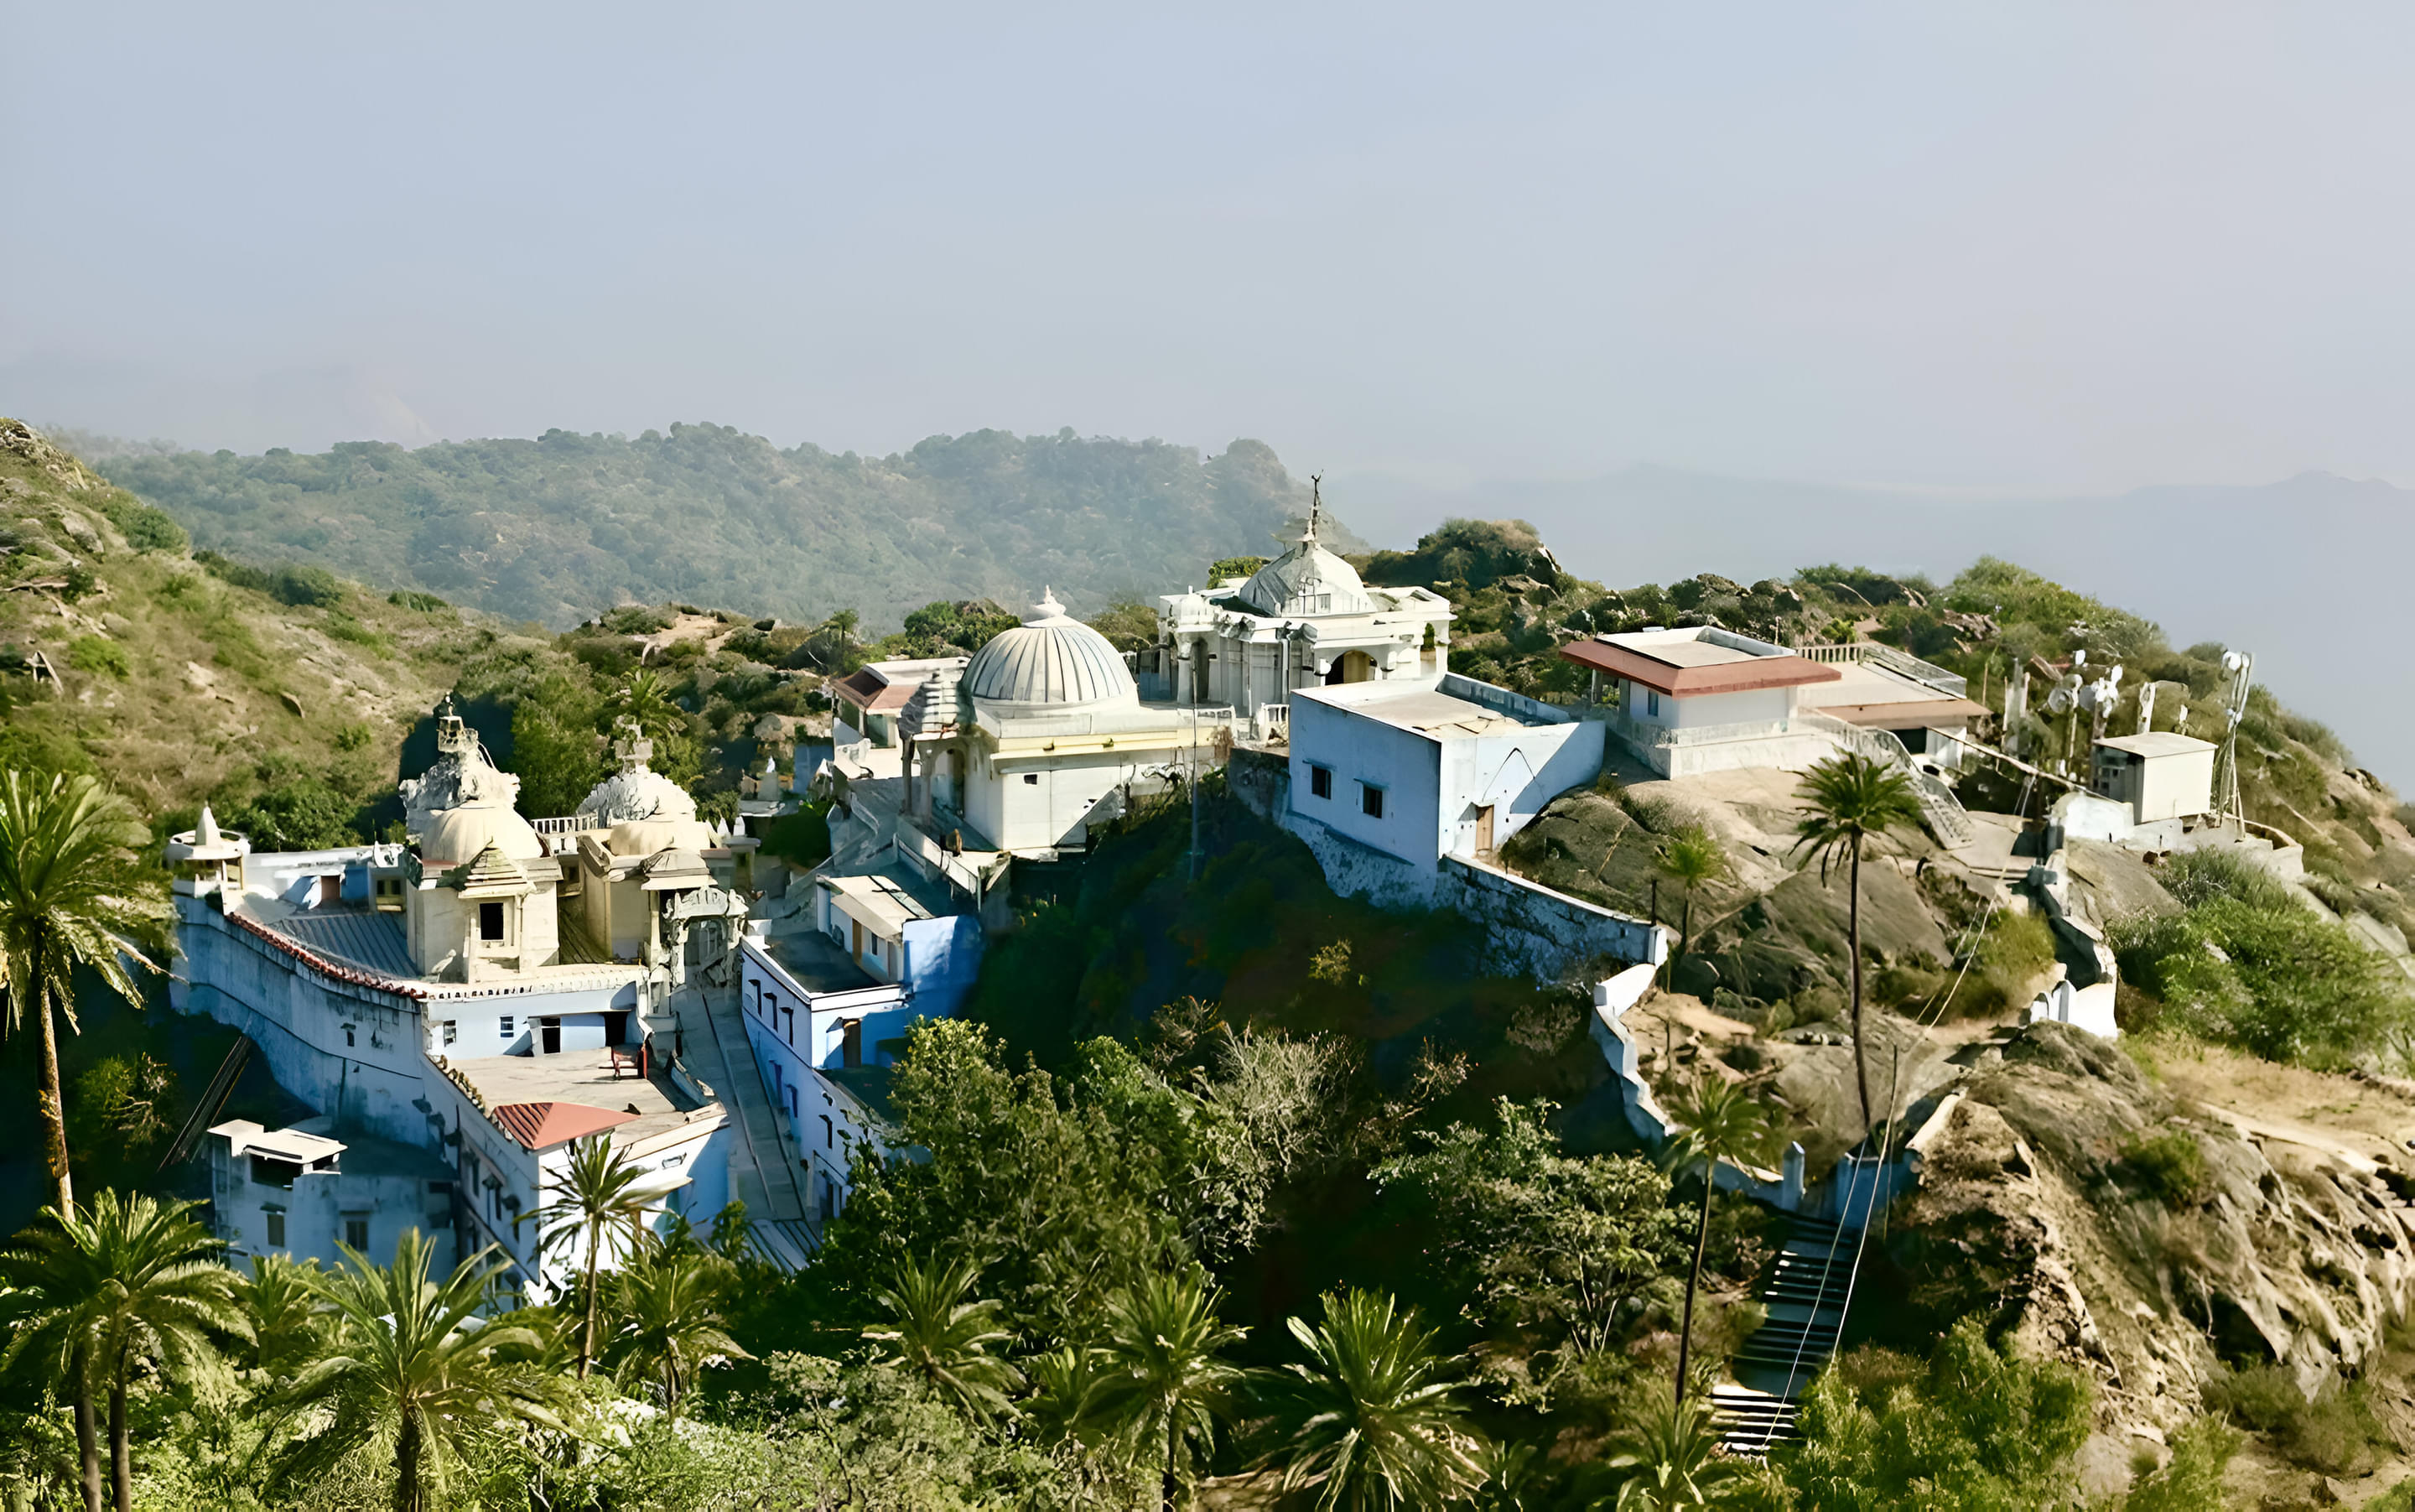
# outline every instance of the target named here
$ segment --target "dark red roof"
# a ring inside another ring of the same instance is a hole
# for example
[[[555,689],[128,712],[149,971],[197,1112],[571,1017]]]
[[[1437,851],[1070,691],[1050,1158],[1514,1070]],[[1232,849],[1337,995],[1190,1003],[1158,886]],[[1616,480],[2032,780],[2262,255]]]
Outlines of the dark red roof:
[[[869,668],[863,668],[847,678],[829,683],[831,691],[837,696],[869,713],[890,713],[904,708],[912,698],[920,684],[887,682]]]
[[[540,1151],[632,1120],[637,1115],[570,1102],[544,1101],[502,1104],[490,1109],[492,1117],[529,1150]]]
[[[1676,696],[1756,690],[1840,681],[1841,673],[1835,667],[1794,655],[1762,656],[1704,666],[1680,666],[1630,648],[1587,639],[1562,645],[1559,655],[1579,665],[1624,678],[1649,688]]]

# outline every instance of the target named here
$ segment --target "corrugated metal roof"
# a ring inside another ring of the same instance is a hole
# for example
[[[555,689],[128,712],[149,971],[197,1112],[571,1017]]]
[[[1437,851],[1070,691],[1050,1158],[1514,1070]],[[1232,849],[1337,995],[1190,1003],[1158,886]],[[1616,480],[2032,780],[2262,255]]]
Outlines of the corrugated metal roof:
[[[408,952],[404,923],[400,914],[340,908],[300,913],[277,921],[272,927],[322,955],[338,958],[374,973],[407,979],[419,974]]]

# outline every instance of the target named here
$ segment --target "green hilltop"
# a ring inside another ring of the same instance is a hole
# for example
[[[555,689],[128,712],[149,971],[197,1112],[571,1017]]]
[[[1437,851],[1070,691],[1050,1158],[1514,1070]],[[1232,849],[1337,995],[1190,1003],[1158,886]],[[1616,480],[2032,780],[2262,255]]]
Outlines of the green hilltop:
[[[818,619],[844,606],[884,626],[933,599],[984,596],[1020,606],[1051,584],[1081,613],[1121,592],[1162,591],[1169,580],[1236,550],[1266,549],[1305,504],[1304,493],[1267,445],[1244,439],[1214,457],[1162,442],[1012,435],[997,429],[927,439],[905,453],[872,458],[805,444],[786,450],[727,427],[700,423],[628,437],[550,430],[536,440],[477,440],[408,449],[382,442],[343,442],[324,454],[124,451],[104,462],[113,481],[176,516],[201,546],[249,561],[312,563],[369,581],[424,591],[513,620],[564,627],[617,605],[689,600],[742,605],[758,615]]]

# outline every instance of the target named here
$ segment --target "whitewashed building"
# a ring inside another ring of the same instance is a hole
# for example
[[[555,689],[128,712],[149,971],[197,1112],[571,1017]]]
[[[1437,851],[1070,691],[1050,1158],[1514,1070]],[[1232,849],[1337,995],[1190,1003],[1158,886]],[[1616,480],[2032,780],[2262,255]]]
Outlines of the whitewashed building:
[[[513,808],[518,780],[499,771],[449,706],[439,711],[437,764],[404,788],[409,844],[293,854],[257,854],[210,816],[169,845],[183,969],[171,981],[171,1005],[241,1030],[283,1088],[312,1115],[278,1130],[237,1119],[210,1128],[214,1224],[237,1255],[279,1252],[337,1264],[338,1239],[382,1262],[406,1226],[438,1234],[463,1254],[493,1242],[514,1262],[507,1281],[538,1299],[556,1293],[568,1262],[543,1259],[533,1221],[577,1140],[605,1136],[645,1173],[660,1225],[677,1215],[706,1221],[729,1199],[726,1120],[718,1096],[682,1065],[675,997],[694,991],[689,969],[728,974],[746,905],[698,864],[653,868],[672,885],[636,891],[637,921],[598,940],[573,920],[591,895],[578,841],[596,832],[576,818],[544,837]],[[686,816],[655,812],[603,832],[634,846],[645,822],[663,824],[664,854],[696,855]],[[616,793],[647,788],[642,754],[626,753]]]

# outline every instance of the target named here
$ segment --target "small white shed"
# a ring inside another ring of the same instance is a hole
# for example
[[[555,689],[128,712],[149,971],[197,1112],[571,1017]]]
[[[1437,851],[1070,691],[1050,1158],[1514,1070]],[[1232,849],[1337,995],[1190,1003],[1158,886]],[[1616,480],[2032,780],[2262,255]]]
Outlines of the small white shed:
[[[2129,805],[2136,824],[2198,816],[2212,811],[2214,744],[2170,731],[2097,740],[2093,746],[2093,789],[2102,796]]]

